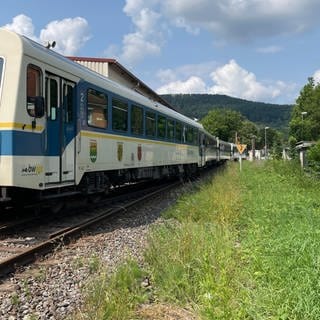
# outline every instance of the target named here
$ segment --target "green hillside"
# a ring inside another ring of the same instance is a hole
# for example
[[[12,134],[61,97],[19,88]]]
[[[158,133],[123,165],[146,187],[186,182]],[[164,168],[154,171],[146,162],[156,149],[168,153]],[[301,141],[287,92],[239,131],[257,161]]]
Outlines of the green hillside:
[[[180,112],[189,117],[201,119],[213,108],[227,108],[238,111],[248,119],[257,124],[269,126],[273,128],[285,130],[288,126],[293,105],[281,105],[249,101],[231,97],[224,95],[196,94],[175,94],[173,95],[163,95],[161,96],[172,105]]]

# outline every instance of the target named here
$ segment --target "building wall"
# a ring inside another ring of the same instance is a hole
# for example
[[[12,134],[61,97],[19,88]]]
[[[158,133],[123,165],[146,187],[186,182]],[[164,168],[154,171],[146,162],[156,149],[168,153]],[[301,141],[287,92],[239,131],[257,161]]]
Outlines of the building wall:
[[[109,76],[108,63],[106,62],[85,61],[78,61],[76,60],[74,61],[98,73],[107,77]]]
[[[124,73],[119,71],[119,69],[115,68],[107,62],[86,61],[82,61],[74,60],[76,62],[100,74],[109,78],[114,81],[123,85],[133,90],[135,90],[144,95],[152,99],[153,97],[145,90],[141,87]]]

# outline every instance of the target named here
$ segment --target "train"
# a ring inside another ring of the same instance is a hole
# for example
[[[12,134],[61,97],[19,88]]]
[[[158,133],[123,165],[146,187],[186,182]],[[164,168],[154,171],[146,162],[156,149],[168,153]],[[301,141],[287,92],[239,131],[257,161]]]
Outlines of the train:
[[[235,150],[234,144],[220,140],[207,132],[201,124],[173,110],[95,72],[26,37],[5,29],[0,28],[0,207],[9,207],[13,205],[47,200],[57,204],[63,197],[106,193],[114,186],[146,179],[158,179],[162,177],[194,175],[200,169],[232,158]]]

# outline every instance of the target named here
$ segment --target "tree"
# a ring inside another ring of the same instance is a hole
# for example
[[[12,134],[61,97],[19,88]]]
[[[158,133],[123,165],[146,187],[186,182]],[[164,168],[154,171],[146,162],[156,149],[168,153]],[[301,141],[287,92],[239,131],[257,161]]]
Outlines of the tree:
[[[311,77],[301,91],[299,96],[293,109],[291,118],[289,126],[290,126],[290,136],[294,137],[297,141],[301,141],[306,140],[315,141],[320,138],[320,83],[316,84],[313,78]]]
[[[240,138],[240,142],[251,146],[252,141],[253,137],[258,137],[258,129],[255,124],[246,119],[241,113],[229,109],[221,108],[211,110],[201,121],[201,122],[206,130],[213,135],[225,141],[235,142],[236,133],[239,138]]]
[[[247,144],[247,145],[252,147],[252,140],[255,139],[255,144],[256,146],[259,131],[257,127],[254,123],[249,121],[246,118],[243,122],[242,120],[241,126],[238,132],[238,136],[240,137],[242,145],[243,144]]]
[[[209,112],[201,121],[201,122],[206,130],[213,135],[225,141],[234,142],[235,138],[235,134],[240,130],[241,124],[244,120],[244,117],[238,112],[228,109],[214,109]]]

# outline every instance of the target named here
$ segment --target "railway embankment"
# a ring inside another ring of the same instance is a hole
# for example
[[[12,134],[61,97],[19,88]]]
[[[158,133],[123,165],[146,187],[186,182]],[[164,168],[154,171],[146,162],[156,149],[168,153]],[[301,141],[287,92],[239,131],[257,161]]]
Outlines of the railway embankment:
[[[231,164],[201,186],[197,185],[182,196],[176,205],[164,213],[164,222],[154,227],[148,237],[147,248],[140,263],[131,258],[109,277],[103,272],[97,276],[96,281],[87,288],[87,297],[79,313],[73,316],[74,319],[225,319],[318,319],[320,312],[320,258],[320,218],[319,181],[305,176],[298,167],[289,162],[270,162],[256,164],[245,163],[241,173],[236,164]]]
[[[187,185],[177,201],[177,193],[164,194],[161,199],[149,201],[132,211],[117,216],[63,249],[42,260],[20,274],[19,272],[0,286],[0,319],[144,319],[190,319],[317,319],[320,312],[319,260],[320,244],[320,184],[318,180],[305,176],[299,167],[290,162],[244,162],[241,173],[236,162],[221,168],[204,182]]]

